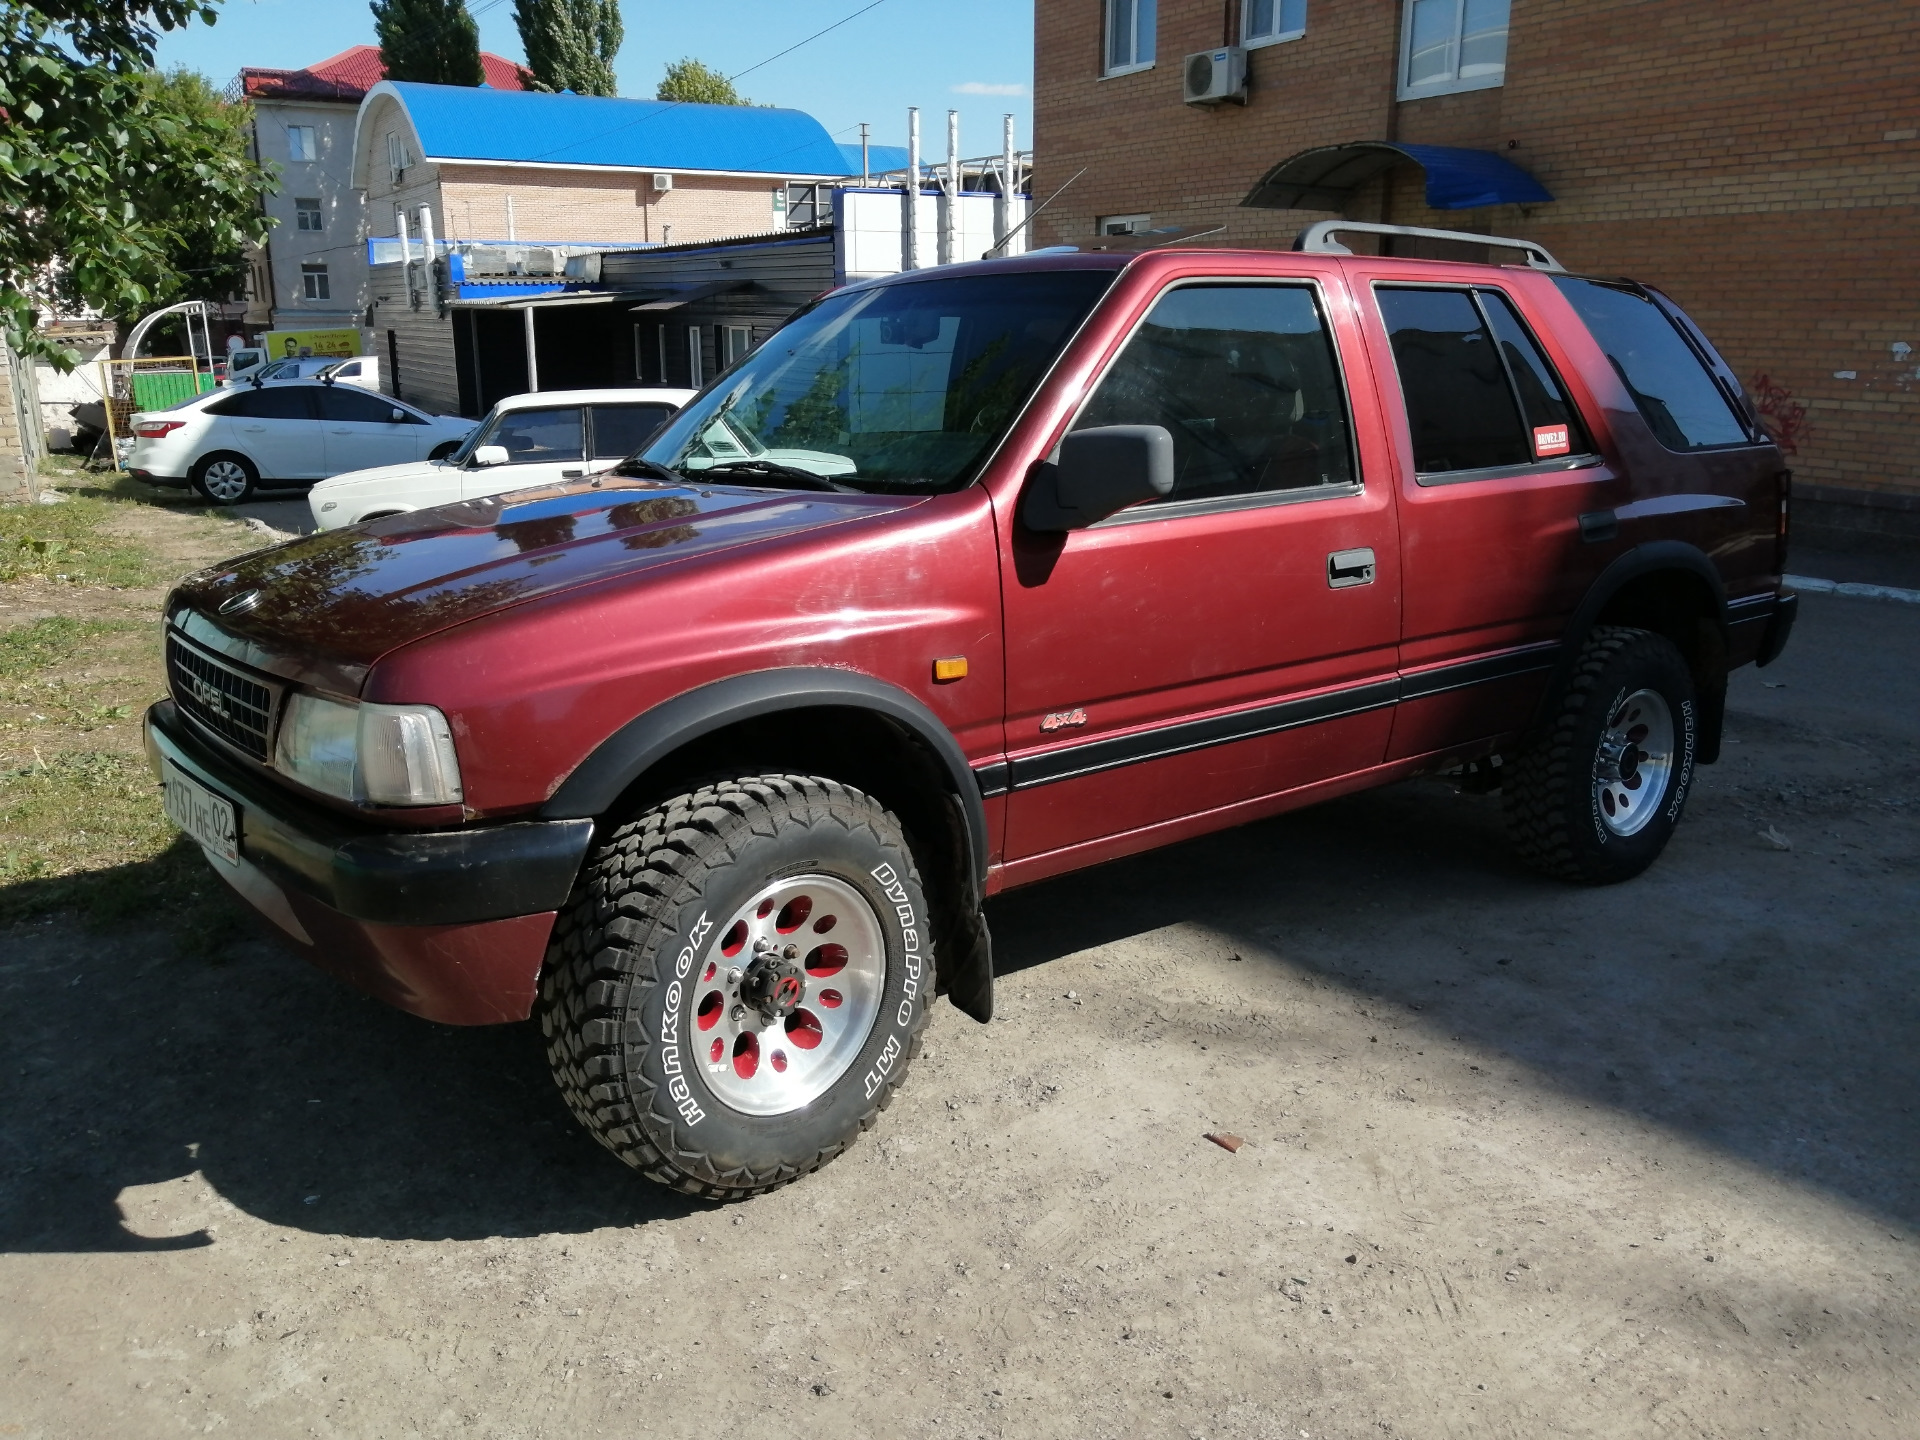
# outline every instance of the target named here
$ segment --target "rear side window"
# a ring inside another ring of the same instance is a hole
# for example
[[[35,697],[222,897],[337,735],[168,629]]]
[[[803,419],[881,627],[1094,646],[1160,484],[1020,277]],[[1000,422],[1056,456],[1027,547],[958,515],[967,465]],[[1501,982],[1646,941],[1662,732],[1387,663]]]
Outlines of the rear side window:
[[[1354,474],[1346,411],[1334,350],[1313,290],[1301,285],[1186,285],[1163,294],[1097,388],[1074,429],[1126,424],[1164,426],[1174,441],[1175,487],[1165,502],[1350,485]]]
[[[1523,431],[1520,409],[1491,331],[1469,290],[1379,288],[1377,295],[1394,354],[1410,428],[1416,471],[1423,475],[1523,465],[1533,458]]]
[[[623,458],[635,452],[647,438],[674,413],[675,407],[664,404],[596,406],[591,408],[594,458]]]
[[[209,405],[206,413],[254,419],[310,420],[314,417],[310,402],[311,391],[308,387],[282,385],[247,389]]]
[[[1620,287],[1567,276],[1555,276],[1555,282],[1609,358],[1656,438],[1668,449],[1682,451],[1753,443],[1752,436],[1702,359],[1651,298]]]

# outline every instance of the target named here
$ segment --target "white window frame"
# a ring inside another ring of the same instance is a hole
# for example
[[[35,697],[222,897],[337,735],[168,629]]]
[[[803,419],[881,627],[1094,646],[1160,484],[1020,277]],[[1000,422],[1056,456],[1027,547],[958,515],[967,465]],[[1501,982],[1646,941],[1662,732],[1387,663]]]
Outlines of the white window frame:
[[[402,181],[405,173],[414,163],[410,148],[399,131],[389,131],[386,136],[387,156],[391,183],[398,186]]]
[[[324,233],[324,207],[321,197],[295,197],[296,229],[306,233]],[[310,207],[302,202],[312,199],[313,203]]]
[[[330,301],[330,278],[327,265],[323,263],[302,263],[301,268],[302,298],[311,301]]]
[[[316,127],[307,125],[288,125],[287,130],[289,160],[303,163],[316,162],[318,158],[318,139]],[[300,153],[304,148],[308,153]]]
[[[687,330],[690,388],[700,389],[704,383],[702,375],[703,363],[703,327],[696,325],[688,325]]]
[[[1144,234],[1151,229],[1152,218],[1150,214],[1140,213],[1096,217],[1095,234],[1099,237],[1110,237],[1115,235]],[[1125,229],[1111,230],[1109,226],[1122,225]]]
[[[728,367],[750,354],[753,350],[752,329],[749,325],[729,325],[721,326],[721,335],[723,343],[723,368]]]
[[[1414,0],[1405,0],[1402,9],[1402,27],[1397,77],[1397,99],[1404,100],[1467,92],[1503,86],[1506,66],[1504,52],[1500,73],[1463,79],[1458,78],[1458,57],[1468,0],[1453,0],[1455,11],[1453,34],[1454,59],[1453,78],[1416,85],[1409,84],[1409,68],[1411,64],[1415,10]],[[1511,7],[1509,3],[1509,38],[1511,23]]]
[[[1251,31],[1252,15],[1252,5],[1249,0],[1242,0],[1241,7],[1242,35],[1242,45],[1249,49],[1301,39],[1306,35],[1306,16],[1307,0],[1299,0],[1301,11],[1301,21],[1297,27],[1256,35]],[[1273,0],[1273,11],[1276,25],[1280,22],[1287,0]]]
[[[1102,77],[1106,78],[1135,73],[1153,68],[1157,49],[1157,0],[1101,0],[1103,10],[1102,45]],[[1129,50],[1134,59],[1125,65],[1113,66],[1109,62],[1113,53],[1113,33],[1116,9],[1125,6],[1132,22]],[[1140,58],[1139,20],[1143,7],[1151,7],[1155,15],[1153,41],[1144,60]]]

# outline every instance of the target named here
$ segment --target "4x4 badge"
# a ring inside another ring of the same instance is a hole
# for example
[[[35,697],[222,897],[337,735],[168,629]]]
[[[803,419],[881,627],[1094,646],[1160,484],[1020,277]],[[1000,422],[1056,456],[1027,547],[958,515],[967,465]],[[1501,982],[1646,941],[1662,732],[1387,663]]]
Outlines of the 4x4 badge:
[[[1088,723],[1088,718],[1084,709],[1076,708],[1070,710],[1046,714],[1039,726],[1043,732],[1050,732],[1069,727],[1082,726]]]

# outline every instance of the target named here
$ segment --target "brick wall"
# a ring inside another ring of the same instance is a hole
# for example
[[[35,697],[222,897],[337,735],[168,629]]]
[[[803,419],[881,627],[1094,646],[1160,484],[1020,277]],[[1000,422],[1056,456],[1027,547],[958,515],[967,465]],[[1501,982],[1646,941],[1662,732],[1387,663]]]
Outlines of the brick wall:
[[[675,244],[765,232],[777,223],[772,203],[775,180],[675,175],[672,190],[653,192],[650,173],[549,171],[504,167],[442,165],[440,186],[443,223],[453,224],[455,236],[498,239],[506,236],[506,196],[513,197],[516,238],[522,240],[663,242],[668,224]]]
[[[1352,196],[1346,218],[1504,233],[1542,241],[1572,269],[1631,275],[1668,291],[1693,314],[1758,396],[1763,380],[1771,409],[1800,417],[1787,437],[1797,478],[1814,493],[1920,504],[1920,276],[1910,242],[1920,209],[1920,35],[1911,0],[1785,1],[1755,9],[1706,0],[1514,0],[1505,85],[1498,88],[1400,103],[1393,98],[1401,13],[1398,0],[1309,0],[1306,37],[1250,52],[1250,104],[1192,108],[1181,103],[1180,59],[1223,40],[1226,8],[1215,0],[1161,0],[1156,68],[1100,79],[1101,0],[1036,0],[1035,196],[1045,198],[1083,166],[1087,171],[1035,222],[1043,244],[1087,237],[1097,215],[1150,212],[1154,224],[1225,225],[1224,243],[1281,245],[1324,212],[1243,210],[1237,202],[1273,164],[1314,145],[1387,138],[1499,151],[1538,177],[1557,198],[1553,204],[1437,213],[1424,207],[1419,171],[1409,168]]]
[[[0,503],[29,503],[37,497],[35,475],[41,451],[36,404],[31,399],[31,367],[0,340]]]

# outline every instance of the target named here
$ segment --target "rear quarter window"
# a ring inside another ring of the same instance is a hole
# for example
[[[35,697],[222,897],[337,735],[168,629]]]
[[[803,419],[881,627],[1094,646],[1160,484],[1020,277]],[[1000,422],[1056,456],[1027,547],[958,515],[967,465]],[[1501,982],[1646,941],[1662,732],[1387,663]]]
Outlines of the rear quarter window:
[[[1628,288],[1574,277],[1555,276],[1555,282],[1608,357],[1656,438],[1669,450],[1686,451],[1755,443],[1752,435],[1700,355],[1653,300]]]

